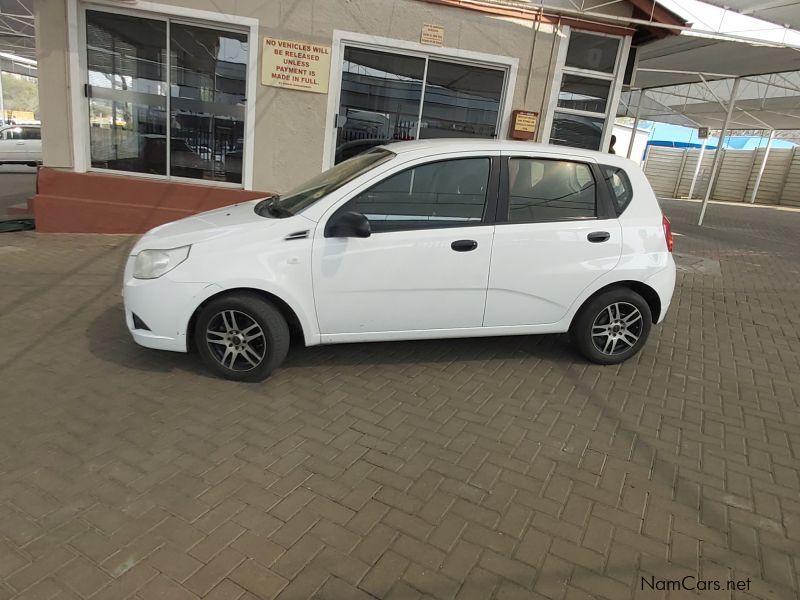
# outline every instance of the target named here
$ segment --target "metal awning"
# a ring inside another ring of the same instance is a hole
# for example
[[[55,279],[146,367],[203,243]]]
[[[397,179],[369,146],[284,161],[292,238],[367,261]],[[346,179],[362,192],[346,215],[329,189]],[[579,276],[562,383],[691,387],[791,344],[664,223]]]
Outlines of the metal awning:
[[[800,30],[800,0],[703,0],[704,2],[742,14],[781,25],[785,25]]]
[[[639,57],[634,87],[645,89],[707,80],[739,77],[800,70],[800,49],[774,44],[748,42],[705,37],[684,33],[651,43],[639,49]]]
[[[33,12],[33,0],[0,0],[0,53],[15,55],[27,59],[36,60],[34,19]],[[5,59],[2,66],[7,67]]]

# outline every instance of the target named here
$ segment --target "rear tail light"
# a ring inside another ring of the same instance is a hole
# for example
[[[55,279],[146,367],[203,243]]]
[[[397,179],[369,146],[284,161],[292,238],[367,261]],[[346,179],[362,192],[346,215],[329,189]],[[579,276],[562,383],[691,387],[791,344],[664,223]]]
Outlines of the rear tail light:
[[[671,229],[671,224],[669,220],[666,216],[662,216],[662,221],[664,232],[665,239],[667,247],[669,252],[673,252],[673,237]]]

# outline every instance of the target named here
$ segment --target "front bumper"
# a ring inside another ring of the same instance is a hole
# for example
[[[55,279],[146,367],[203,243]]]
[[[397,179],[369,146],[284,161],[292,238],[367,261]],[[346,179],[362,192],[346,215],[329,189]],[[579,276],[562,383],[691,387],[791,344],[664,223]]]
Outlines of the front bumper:
[[[125,270],[123,289],[123,294],[126,324],[135,342],[145,347],[180,352],[187,352],[187,328],[191,317],[198,305],[205,299],[222,289],[217,285],[200,282],[177,282],[169,279],[169,273],[157,279],[141,280],[132,277],[133,257],[129,257]],[[150,330],[135,326],[133,317],[134,312]]]

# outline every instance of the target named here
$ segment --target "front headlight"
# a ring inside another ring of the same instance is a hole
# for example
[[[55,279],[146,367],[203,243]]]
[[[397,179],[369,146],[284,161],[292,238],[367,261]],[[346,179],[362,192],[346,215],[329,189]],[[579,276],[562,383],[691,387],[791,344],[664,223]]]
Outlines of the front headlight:
[[[188,245],[176,248],[161,250],[143,250],[135,257],[133,273],[134,278],[141,279],[155,279],[165,274],[173,269],[183,262],[188,258],[191,246]]]

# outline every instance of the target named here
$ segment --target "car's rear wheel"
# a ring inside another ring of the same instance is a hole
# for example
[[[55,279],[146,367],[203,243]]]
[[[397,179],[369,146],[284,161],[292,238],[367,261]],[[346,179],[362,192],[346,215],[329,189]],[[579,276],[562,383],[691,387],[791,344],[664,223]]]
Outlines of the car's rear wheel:
[[[268,377],[283,361],[289,348],[290,336],[287,322],[276,307],[256,294],[241,292],[215,298],[200,310],[194,329],[194,338],[196,347],[205,364],[216,373],[226,378],[241,381],[260,381]]]
[[[591,299],[583,306],[574,320],[570,332],[573,342],[579,351],[591,362],[604,365],[621,363],[640,351],[646,342],[652,325],[652,315],[649,305],[639,294],[628,288],[615,288],[602,293]]]

